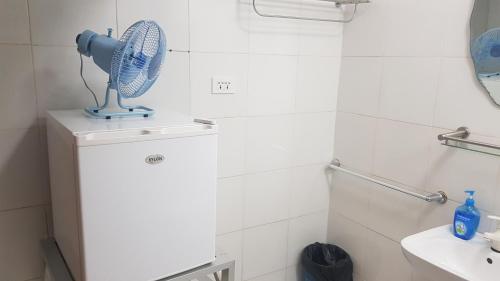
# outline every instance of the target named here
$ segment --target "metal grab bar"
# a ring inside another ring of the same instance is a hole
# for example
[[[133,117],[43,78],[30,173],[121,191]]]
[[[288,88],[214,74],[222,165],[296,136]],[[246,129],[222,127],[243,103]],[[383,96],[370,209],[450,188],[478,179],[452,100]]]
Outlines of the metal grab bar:
[[[364,175],[355,172],[341,167],[341,163],[337,158],[330,163],[329,168],[349,174],[353,176],[361,178],[368,181],[388,188],[420,199],[424,200],[428,202],[437,202],[441,204],[446,203],[448,199],[446,193],[442,191],[438,191],[438,192],[427,195],[423,195],[415,192],[409,191],[394,185],[374,179]]]
[[[456,131],[448,133],[438,135],[438,140],[443,141],[444,141],[443,145],[448,145],[448,141],[453,141],[461,143],[469,144],[495,149],[499,149],[500,151],[500,145],[491,144],[483,142],[471,140],[466,139],[470,136],[470,130],[466,127],[461,127],[456,130]]]
[[[315,21],[330,22],[343,23],[347,23],[352,22],[354,18],[357,11],[357,9],[358,3],[353,3],[354,7],[352,15],[350,18],[342,20],[338,20],[325,18],[321,18],[303,17],[286,15],[272,14],[268,14],[261,11],[257,8],[256,0],[253,0],[252,3],[253,9],[257,15],[264,17],[274,18],[291,19],[300,20]],[[334,2],[336,1],[326,0],[318,0],[321,1],[330,2]],[[363,3],[367,3],[368,1],[364,2],[360,2]]]

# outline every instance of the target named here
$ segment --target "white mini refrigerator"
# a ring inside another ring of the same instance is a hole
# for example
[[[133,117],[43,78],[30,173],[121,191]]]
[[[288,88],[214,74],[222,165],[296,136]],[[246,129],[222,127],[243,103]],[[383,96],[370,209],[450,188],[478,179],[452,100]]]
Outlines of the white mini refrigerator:
[[[213,261],[215,257],[215,240],[217,156],[217,126],[209,121],[195,121],[185,116],[169,113],[145,119],[127,119],[105,120],[88,118],[80,110],[72,111],[53,111],[48,113],[47,122],[54,235],[64,259],[76,281],[153,281],[176,274]]]

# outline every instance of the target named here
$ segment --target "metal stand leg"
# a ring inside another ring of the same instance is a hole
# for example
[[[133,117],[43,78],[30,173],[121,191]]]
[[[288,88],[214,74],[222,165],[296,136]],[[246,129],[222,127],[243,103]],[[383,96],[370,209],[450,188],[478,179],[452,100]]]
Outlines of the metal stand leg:
[[[235,279],[235,268],[234,266],[223,270],[222,271],[222,276],[221,281],[234,281]]]
[[[211,281],[211,278],[214,273],[222,272],[221,281],[235,281],[235,260],[228,257],[219,257],[211,263],[159,280],[157,281],[190,281],[194,280],[205,281]],[[45,269],[45,277],[44,281],[74,281],[68,268],[67,267],[54,239],[50,238],[41,242],[41,246],[46,268]]]
[[[46,264],[45,267],[44,277],[43,281],[54,281],[54,280],[48,266]]]

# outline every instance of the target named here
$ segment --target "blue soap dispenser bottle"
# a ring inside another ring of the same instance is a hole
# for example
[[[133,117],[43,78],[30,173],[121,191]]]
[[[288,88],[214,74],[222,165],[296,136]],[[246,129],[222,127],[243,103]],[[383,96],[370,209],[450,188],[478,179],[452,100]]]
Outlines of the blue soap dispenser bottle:
[[[475,206],[475,202],[473,198],[475,191],[471,190],[467,190],[464,192],[468,194],[468,196],[465,203],[457,208],[455,212],[453,228],[455,236],[464,240],[469,240],[473,238],[476,232],[479,225],[480,219],[480,214],[479,210]]]

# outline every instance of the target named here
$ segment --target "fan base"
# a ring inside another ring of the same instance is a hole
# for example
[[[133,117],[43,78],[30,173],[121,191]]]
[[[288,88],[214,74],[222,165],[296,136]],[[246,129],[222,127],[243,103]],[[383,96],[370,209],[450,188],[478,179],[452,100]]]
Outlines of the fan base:
[[[91,117],[101,119],[106,119],[134,117],[140,117],[147,118],[153,116],[155,112],[153,109],[143,106],[135,106],[133,107],[127,107],[126,110],[128,111],[110,111],[103,108],[93,107],[87,107],[84,111]]]

